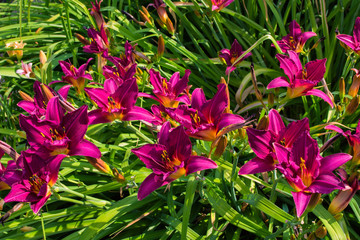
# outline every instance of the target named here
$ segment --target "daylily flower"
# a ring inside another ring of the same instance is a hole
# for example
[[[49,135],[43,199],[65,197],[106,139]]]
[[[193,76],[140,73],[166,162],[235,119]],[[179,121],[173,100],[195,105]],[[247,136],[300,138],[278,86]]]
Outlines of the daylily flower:
[[[147,121],[151,122],[154,118],[151,113],[144,109],[135,105],[138,95],[138,87],[135,79],[126,81],[122,85],[118,86],[115,81],[109,79],[104,82],[104,89],[99,88],[85,89],[86,92],[89,96],[100,108],[92,111],[89,114],[90,124],[94,124],[111,122],[116,119],[124,121],[141,120]]]
[[[17,105],[23,109],[27,112],[32,115],[36,115],[39,119],[42,119],[46,114],[46,108],[48,103],[50,99],[58,95],[59,94],[63,99],[67,99],[68,89],[63,89],[58,91],[58,94],[52,89],[46,85],[39,82],[40,81],[35,81],[33,85],[34,94],[34,98],[29,99],[20,101]]]
[[[275,164],[278,163],[273,145],[273,143],[278,143],[287,148],[291,148],[294,142],[300,134],[309,131],[309,121],[307,117],[301,120],[292,122],[286,127],[281,118],[280,114],[276,110],[272,109],[269,113],[269,124],[267,128],[263,130],[259,130],[251,128],[247,128],[246,131],[247,132],[249,145],[256,155],[256,157],[252,159],[240,168],[239,175],[248,174],[253,174],[263,172],[271,171],[275,169]]]
[[[101,26],[100,31],[101,32],[98,32],[95,30],[91,28],[88,29],[88,35],[90,38],[90,45],[87,45],[83,47],[84,52],[92,53],[96,53],[99,54],[105,52],[109,47],[109,42],[105,31],[103,26]]]
[[[360,121],[359,119],[355,134],[351,134],[351,131],[349,130],[344,132],[342,129],[334,125],[329,125],[325,127],[325,129],[330,130],[332,130],[342,134],[343,136],[347,138],[349,144],[352,148],[352,152],[353,158],[351,162],[353,166],[360,165]]]
[[[15,161],[11,160],[7,162],[7,167],[3,167],[5,166],[1,163],[0,164],[0,191],[10,189],[10,187],[11,185],[19,180],[21,176],[17,170],[18,168]],[[5,152],[4,151],[0,149],[0,159],[1,159]]]
[[[102,28],[100,27],[106,24],[104,19],[100,10],[100,6],[103,0],[100,0],[98,3],[98,0],[96,0],[95,4],[92,2],[91,1],[92,6],[90,14],[95,18],[96,23],[98,27],[98,29]]]
[[[313,193],[329,194],[336,189],[343,189],[344,185],[333,172],[337,168],[345,163],[353,157],[351,155],[343,153],[339,153],[331,155],[322,158],[319,153],[319,149],[316,141],[309,136],[311,135],[307,132],[299,136],[290,150],[278,143],[274,143],[275,152],[279,163],[275,166],[283,174],[288,182],[294,190],[292,193],[295,203],[297,215],[299,217],[303,214],[307,207]]]
[[[22,152],[21,156],[19,160],[22,166],[21,178],[18,182],[12,184],[10,193],[4,198],[4,202],[29,202],[31,208],[35,214],[38,213],[41,208],[47,201],[51,194],[51,188],[57,180],[60,165],[65,155],[59,155],[45,160],[41,158],[35,154],[30,154],[26,152]]]
[[[192,94],[191,104],[191,108],[184,105],[179,106],[177,109],[169,110],[170,117],[184,126],[188,135],[188,136],[207,141],[214,141],[226,133],[239,128],[245,124],[245,120],[241,116],[229,113],[225,113],[228,105],[228,97],[225,84],[219,84],[217,92],[213,98],[209,100],[206,100],[203,90],[200,88],[195,89]]]
[[[321,80],[325,73],[326,69],[325,67],[326,59],[317,60],[308,62],[303,69],[298,55],[293,51],[288,51],[289,56],[278,54],[276,56],[280,62],[280,68],[282,68],[287,76],[289,81],[284,77],[279,77],[273,80],[268,84],[267,89],[282,87],[287,87],[287,98],[295,98],[301,96],[305,96],[312,95],[317,96],[321,98],[325,101],[333,108],[333,103],[330,97],[323,92],[319,90],[314,88]]]
[[[317,34],[313,32],[302,32],[302,31],[298,23],[294,20],[290,23],[289,28],[289,34],[282,38],[282,40],[278,41],[277,42],[282,51],[285,53],[289,50],[296,51],[294,52],[299,53],[303,52],[303,49],[304,45],[308,39],[312,37],[317,36]]]
[[[78,155],[96,158],[100,158],[101,154],[98,148],[92,143],[84,139],[84,136],[87,130],[89,121],[87,113],[87,106],[83,106],[73,112],[67,113],[64,117],[64,112],[61,107],[58,97],[54,97],[49,100],[46,111],[46,116],[45,120],[40,120],[34,115],[27,117],[21,114],[19,118],[20,126],[26,133],[28,142],[31,148],[27,150],[31,153],[35,153],[39,155],[43,158],[63,154],[71,156]]]
[[[238,60],[234,66],[231,65],[238,59],[236,58],[240,57],[244,52],[241,46],[236,39],[235,39],[230,49],[222,49],[220,52],[219,57],[222,61],[223,59],[227,65],[226,74],[227,75],[229,74],[236,69],[236,65],[237,65],[242,61],[252,55],[251,53],[246,54],[242,59]]]
[[[360,54],[360,17],[357,17],[355,23],[353,32],[353,36],[348,35],[344,34],[340,34],[336,36],[338,39],[349,47],[355,52],[358,54]]]
[[[186,104],[190,104],[189,98],[184,92],[188,85],[187,85],[189,80],[189,76],[191,72],[190,70],[186,70],[184,75],[180,80],[180,76],[179,72],[174,73],[171,78],[167,82],[167,79],[162,77],[159,72],[157,72],[151,68],[150,73],[150,81],[154,88],[153,93],[157,96],[155,97],[148,94],[142,93],[142,96],[148,97],[153,99],[159,102],[165,107],[170,108],[174,108],[178,107],[179,103],[182,102]]]
[[[87,62],[79,67],[79,69],[75,68],[71,63],[64,61],[59,61],[59,63],[65,75],[65,76],[62,77],[62,81],[54,81],[50,83],[53,84],[59,82],[65,82],[71,84],[76,90],[79,94],[84,91],[83,90],[85,85],[85,79],[92,80],[92,76],[90,74],[86,73],[86,69],[89,63],[92,59],[91,57]],[[62,88],[67,88],[70,86],[65,86]]]
[[[35,75],[32,70],[32,63],[27,63],[29,64],[23,63],[23,61],[20,62],[22,62],[21,67],[23,68],[16,70],[16,73],[20,75],[24,75],[28,78],[34,78],[35,76]]]
[[[184,175],[203,170],[217,168],[217,164],[213,161],[207,158],[200,156],[191,156],[192,148],[191,142],[189,138],[185,133],[183,126],[180,126],[172,130],[169,121],[163,125],[158,136],[158,144],[147,144],[141,147],[131,150],[139,159],[145,163],[146,167],[152,169],[153,171],[143,182],[140,187],[138,193],[138,199],[141,200],[160,187],[170,183]]]
[[[23,49],[26,44],[27,43],[23,43],[23,41],[17,42],[17,41],[15,42],[8,43],[4,46],[7,48],[11,48],[14,50],[8,50],[7,53],[9,56],[10,57],[16,56],[18,60],[22,60],[21,59],[23,55]],[[17,49],[21,49],[21,50],[17,50]]]
[[[234,1],[235,0],[211,0],[212,4],[212,11],[220,11],[224,8],[226,7]]]

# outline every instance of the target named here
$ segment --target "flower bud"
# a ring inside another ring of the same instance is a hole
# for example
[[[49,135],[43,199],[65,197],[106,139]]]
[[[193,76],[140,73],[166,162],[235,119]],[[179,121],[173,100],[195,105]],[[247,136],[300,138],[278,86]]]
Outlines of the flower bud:
[[[166,22],[166,26],[168,31],[171,35],[174,35],[175,31],[172,21],[168,18]]]
[[[215,157],[220,157],[224,152],[227,145],[228,141],[226,136],[221,136],[220,139],[217,144],[216,149],[214,153]]]
[[[167,24],[168,18],[169,20],[165,7],[161,6],[160,6],[157,8],[157,12],[160,19],[164,24]]]
[[[164,39],[162,36],[163,35],[160,35],[158,41],[158,50],[157,48],[158,54],[158,58],[160,59],[163,55],[165,50],[165,46]]]
[[[343,77],[341,77],[339,83],[339,92],[340,100],[342,101],[345,95],[345,81]]]
[[[44,97],[45,101],[45,103],[48,103],[50,99],[54,97],[53,93],[51,91],[48,86],[44,85],[45,84],[40,84],[41,89],[43,97]]]
[[[312,234],[311,232],[307,238],[307,240],[316,240],[316,237],[314,232],[312,232]]]
[[[316,206],[319,202],[321,197],[321,194],[319,193],[312,193],[309,203],[306,210],[308,211],[312,211]]]
[[[0,149],[8,155],[15,161],[17,161],[17,160],[20,156],[16,151],[16,150],[6,143],[0,140]]]
[[[19,229],[23,232],[27,232],[31,231],[36,230],[35,228],[28,226],[24,226]]]
[[[21,98],[26,101],[34,102],[34,99],[30,96],[24,92],[20,90],[18,91],[20,92],[18,92]]]
[[[74,34],[77,39],[82,43],[85,45],[90,45],[91,44],[90,41],[89,41],[84,37],[81,35],[77,33]]]
[[[268,104],[269,108],[272,108],[274,104],[275,95],[273,93],[269,93],[268,96]]]
[[[357,178],[354,178],[352,184],[346,188],[342,190],[339,190],[338,194],[336,196],[331,202],[329,207],[328,210],[332,215],[335,215],[343,211],[348,205],[355,194],[357,190],[359,185],[358,182],[359,182]]]
[[[360,84],[360,75],[356,74],[355,74],[353,78],[353,80],[352,84],[349,89],[348,95],[352,96],[353,97],[357,95],[359,90]],[[352,70],[354,70],[353,68]]]
[[[325,228],[327,227],[321,226],[315,230],[315,233],[316,237],[320,238],[324,238],[327,234],[327,229]]]
[[[269,125],[269,120],[267,116],[263,116],[258,123],[257,127],[255,128],[258,130],[267,130]]]
[[[354,113],[356,110],[359,104],[359,97],[357,96],[355,96],[350,102],[347,106],[345,111],[346,113],[346,114],[350,115]]]
[[[90,164],[94,166],[95,168],[101,172],[106,173],[112,175],[113,175],[113,173],[108,164],[106,163],[100,158],[86,157],[86,158]]]
[[[115,167],[112,171],[113,175],[116,181],[117,180],[119,182],[124,182],[125,180],[124,176],[118,172],[118,171]]]
[[[146,8],[143,6],[142,5],[142,10],[139,10],[140,16],[142,20],[143,21],[149,23],[152,27],[153,25],[153,19]]]
[[[40,62],[43,66],[47,61],[47,57],[43,51],[41,49],[39,54]]]

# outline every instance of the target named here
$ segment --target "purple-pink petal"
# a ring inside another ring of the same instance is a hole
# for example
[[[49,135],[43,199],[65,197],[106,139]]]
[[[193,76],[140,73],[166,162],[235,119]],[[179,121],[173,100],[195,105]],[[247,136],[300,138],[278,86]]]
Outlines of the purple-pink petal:
[[[199,171],[200,171],[208,169],[214,169],[218,167],[216,163],[208,158],[200,156],[191,156],[186,163],[185,168],[186,166],[186,175]]]
[[[30,204],[30,208],[32,209],[35,214],[37,214],[39,211],[47,201],[49,199],[50,195],[48,196],[42,197],[39,201],[35,202],[31,202]]]
[[[290,87],[290,83],[288,81],[285,77],[279,77],[274,79],[267,85],[267,89],[269,89],[281,87]]]
[[[162,186],[163,186],[173,181],[174,180],[170,179],[165,181],[160,180],[161,176],[156,175],[155,173],[151,173],[141,184],[139,188],[138,195],[138,199],[139,201],[143,199],[149,195],[151,193]]]
[[[271,144],[275,141],[274,137],[270,132],[262,130],[258,130],[251,128],[247,128],[246,130],[248,137],[248,141],[251,148],[258,157],[264,159],[267,155],[271,153],[273,148]]]
[[[348,161],[352,159],[352,156],[348,154],[344,153],[336,153],[322,158],[320,164],[321,164],[320,169],[320,173],[331,172],[337,168],[344,164]]]
[[[72,145],[76,144],[82,140],[87,130],[89,122],[87,111],[87,107],[88,106],[84,105],[83,106],[76,110],[65,115],[63,122],[63,126],[67,137],[72,140],[71,145]]]
[[[76,155],[80,156],[84,156],[96,158],[100,158],[101,157],[101,153],[97,146],[89,141],[84,139],[83,139],[79,141],[81,142],[72,143],[72,142],[70,143],[75,145],[74,146],[70,148],[70,150],[68,154],[72,156]]]
[[[279,135],[280,131],[284,128],[285,128],[285,125],[278,111],[274,109],[271,109],[269,112],[268,116],[269,120],[269,124],[268,129],[277,135]],[[274,78],[273,82],[275,80]]]
[[[334,104],[331,98],[326,94],[320,90],[318,89],[312,89],[308,91],[303,95],[310,96],[308,95],[313,95],[321,98],[326,102],[333,108],[334,106]]]
[[[354,38],[352,36],[344,34],[340,34],[336,36],[337,38],[349,47],[354,50],[356,47],[356,43],[354,42]]]
[[[310,201],[310,200],[312,193],[298,192],[292,192],[292,196],[293,196],[296,208],[297,216],[298,217],[299,217],[303,214],[307,207]]]
[[[238,174],[241,175],[250,174],[254,174],[258,173],[271,171],[275,169],[274,163],[275,164],[274,160],[269,154],[268,156],[262,159],[263,158],[256,157],[252,159],[243,165],[240,169]]]
[[[332,172],[325,174],[324,173],[318,176],[315,180],[306,190],[307,190],[314,193],[319,193],[328,194],[335,190],[336,189],[343,189],[344,187],[344,185]]]

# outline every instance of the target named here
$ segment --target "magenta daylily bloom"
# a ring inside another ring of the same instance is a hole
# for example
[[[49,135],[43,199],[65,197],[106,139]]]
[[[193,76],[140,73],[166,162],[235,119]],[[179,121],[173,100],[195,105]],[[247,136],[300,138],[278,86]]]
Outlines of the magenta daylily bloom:
[[[219,55],[220,59],[223,59],[227,65],[226,74],[227,75],[229,74],[237,68],[235,66],[239,64],[239,63],[253,54],[250,53],[246,54],[242,59],[238,60],[234,66],[231,65],[238,59],[236,58],[240,57],[244,52],[241,46],[236,39],[235,39],[230,49],[223,49],[221,50]]]
[[[94,17],[97,25],[100,30],[101,26],[105,25],[105,21],[100,10],[100,6],[103,0],[100,0],[98,3],[98,0],[96,0],[96,2],[95,3],[91,2],[92,6],[90,14]]]
[[[290,33],[286,36],[281,39],[283,40],[277,41],[277,42],[282,51],[285,53],[290,50],[299,53],[303,52],[303,49],[304,45],[308,39],[312,37],[317,36],[317,34],[313,32],[302,32],[302,31],[299,24],[294,20],[290,23],[289,27],[289,31]]]
[[[184,105],[180,106],[176,109],[169,109],[169,113],[170,117],[183,125],[186,129],[188,136],[207,141],[214,141],[226,133],[239,128],[245,124],[245,120],[241,116],[225,112],[228,105],[228,97],[225,84],[219,84],[217,92],[213,98],[209,100],[206,100],[203,90],[200,88],[195,89],[192,94],[191,104],[191,108]]]
[[[99,107],[99,109],[94,110],[89,113],[90,124],[94,124],[111,122],[117,119],[123,121],[142,120],[150,122],[154,120],[153,114],[142,108],[135,105],[138,95],[138,87],[135,79],[125,81],[124,83],[118,86],[115,81],[109,79],[104,82],[104,89],[99,88],[85,89],[86,92],[89,96]]]
[[[32,115],[36,115],[38,118],[42,119],[46,114],[46,109],[49,99],[47,98],[53,97],[59,95],[64,99],[67,99],[68,89],[64,88],[58,91],[57,93],[52,89],[48,86],[39,82],[40,81],[35,81],[33,85],[34,94],[34,98],[32,101],[28,100],[23,100],[16,104],[27,112]],[[47,89],[46,94],[42,89],[42,87]]]
[[[87,106],[83,106],[73,112],[67,113],[64,117],[64,112],[61,107],[58,97],[53,97],[49,102],[47,106],[45,120],[40,120],[35,116],[31,116],[27,117],[23,115],[19,116],[20,127],[26,132],[28,143],[32,147],[26,151],[38,154],[43,158],[63,154],[71,156],[75,155],[86,156],[96,158],[100,158],[101,154],[98,148],[92,143],[84,138],[89,122],[87,111]]]
[[[334,125],[329,125],[325,127],[325,129],[330,130],[332,130],[342,134],[343,136],[347,138],[349,144],[352,148],[353,159],[351,161],[354,166],[359,165],[360,165],[360,121],[359,119],[355,134],[351,134],[351,133],[349,130],[344,132],[342,129]]]
[[[353,32],[353,36],[348,35],[344,34],[340,34],[336,36],[339,40],[349,47],[355,52],[358,54],[360,54],[360,17],[357,17],[355,23]]]
[[[18,171],[18,167],[15,161],[11,160],[8,160],[6,168],[0,161],[0,191],[8,189],[10,189],[10,186],[16,182],[18,182],[19,181],[21,177],[21,173]],[[0,149],[0,160],[4,154],[4,151]]]
[[[199,156],[191,156],[192,148],[191,141],[185,133],[183,126],[180,126],[172,130],[169,121],[163,125],[158,136],[158,144],[147,144],[141,147],[131,150],[139,159],[145,163],[146,167],[152,169],[153,171],[143,182],[140,187],[138,193],[138,199],[141,200],[160,187],[170,183],[184,175],[203,170],[217,168],[217,164],[213,161],[205,157]]]
[[[247,128],[246,130],[248,137],[248,141],[250,146],[256,155],[256,157],[252,159],[240,168],[239,175],[249,174],[253,174],[263,172],[271,171],[275,169],[275,164],[278,163],[273,145],[273,143],[278,143],[287,148],[291,148],[294,142],[298,136],[305,132],[309,132],[309,121],[307,117],[301,120],[292,122],[286,127],[281,118],[280,114],[276,110],[272,109],[269,113],[269,125],[267,129],[263,130],[259,130],[251,128]]]
[[[162,77],[159,72],[157,72],[151,68],[150,73],[150,81],[154,88],[153,91],[156,97],[148,94],[142,93],[141,92],[141,96],[148,97],[153,99],[157,101],[167,108],[177,108],[180,102],[187,104],[190,104],[190,101],[188,95],[186,95],[184,91],[188,86],[189,76],[191,72],[190,70],[186,70],[184,75],[180,80],[180,76],[179,72],[174,73],[171,78],[167,82],[167,79]]]
[[[212,4],[212,11],[220,11],[224,8],[226,7],[234,1],[235,0],[211,0]]]
[[[295,203],[297,215],[299,217],[304,213],[309,203],[312,193],[317,193],[328,194],[337,189],[343,189],[344,185],[340,180],[333,172],[337,168],[351,159],[351,155],[343,153],[339,153],[331,155],[322,158],[319,153],[320,152],[316,141],[312,139],[309,133],[302,133],[294,143],[292,148],[288,149],[278,143],[274,143],[275,152],[279,163],[275,166],[283,174],[288,182],[294,190],[292,193]]]
[[[102,25],[99,32],[91,28],[88,29],[88,35],[90,38],[90,45],[87,45],[83,47],[84,52],[92,53],[96,53],[99,54],[105,52],[109,47],[109,42],[104,28],[103,25]]]
[[[44,160],[37,155],[24,152],[23,151],[19,159],[19,160],[22,171],[17,171],[22,174],[18,182],[12,184],[10,193],[4,198],[4,202],[29,202],[31,208],[36,215],[39,211],[49,198],[51,194],[51,188],[55,183],[57,181],[60,165],[65,155],[60,155]]]
[[[65,76],[62,77],[62,81],[55,81],[51,82],[51,84],[59,82],[65,82],[70,84],[75,88],[78,93],[82,92],[85,86],[85,79],[92,80],[92,76],[90,74],[86,73],[86,69],[89,63],[92,59],[91,57],[87,62],[79,67],[79,69],[75,68],[71,63],[64,61],[59,61],[59,63],[65,75]],[[65,86],[62,88],[67,88],[70,86]]]
[[[287,76],[289,81],[284,77],[279,77],[273,80],[268,84],[267,89],[282,87],[287,87],[287,98],[295,98],[300,96],[304,96],[313,95],[321,98],[325,101],[333,108],[334,105],[330,97],[323,92],[319,90],[314,88],[322,79],[325,73],[326,69],[325,67],[326,59],[317,60],[308,62],[303,69],[298,55],[293,51],[288,51],[289,56],[278,54],[276,56],[280,62],[280,68],[282,68]]]

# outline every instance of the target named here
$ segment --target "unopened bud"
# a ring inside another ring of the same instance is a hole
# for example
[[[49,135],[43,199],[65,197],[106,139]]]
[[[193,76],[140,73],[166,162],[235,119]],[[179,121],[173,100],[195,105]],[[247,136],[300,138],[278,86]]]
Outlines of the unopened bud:
[[[336,109],[338,112],[342,112],[342,108],[343,109],[341,105],[339,104],[336,105]]]
[[[268,96],[268,104],[269,108],[272,108],[274,104],[274,100],[275,96],[273,93],[269,93]]]
[[[267,130],[269,125],[269,120],[267,116],[263,116],[260,120],[256,128],[258,130]]]
[[[164,24],[167,24],[168,18],[169,20],[165,7],[161,6],[157,8],[157,12],[160,19]]]
[[[324,89],[325,94],[331,99],[332,103],[334,103],[334,97],[332,93],[330,92],[332,91],[329,91],[327,84],[324,78],[322,78],[321,81],[322,84]]]
[[[34,102],[34,99],[30,96],[24,92],[20,90],[19,89],[19,94],[22,99],[26,101]]]
[[[16,151],[16,150],[9,145],[7,143],[0,140],[0,150],[1,150],[8,155],[15,161],[17,161],[17,160],[20,156]]]
[[[335,215],[343,211],[348,205],[355,194],[359,186],[359,183],[358,178],[354,178],[350,188],[348,185],[347,189],[341,190],[340,190],[336,196],[331,202],[329,207],[328,210],[332,215]]]
[[[114,177],[116,181],[120,182],[124,182],[125,181],[125,177],[121,174],[119,173],[117,169],[114,168],[112,171]]]
[[[316,237],[314,232],[313,232],[311,233],[310,233],[307,239],[308,240],[316,240]]]
[[[168,18],[166,22],[166,26],[168,31],[171,35],[174,35],[175,31],[172,21]]]
[[[48,86],[44,84],[40,84],[41,90],[46,103],[48,103],[50,99],[54,97],[53,93],[51,91]]]
[[[214,153],[215,157],[220,157],[224,152],[228,142],[227,137],[223,135],[223,136],[220,137],[220,139],[217,144],[216,149]]]
[[[356,74],[355,74],[353,78],[353,80],[352,84],[349,89],[348,95],[352,96],[353,97],[357,95],[359,90],[360,84],[360,75]]]
[[[321,194],[319,193],[312,193],[309,203],[306,210],[308,211],[312,211],[316,206],[319,202],[321,198]]]
[[[35,228],[28,226],[23,226],[25,227],[21,227],[20,230],[23,232],[27,232],[35,230]]]
[[[106,173],[112,175],[113,175],[113,173],[108,164],[106,163],[100,158],[86,157],[86,158],[90,164],[94,166],[95,168],[101,172]]]
[[[345,81],[343,77],[341,77],[339,83],[339,94],[341,101],[342,101],[345,95]]]
[[[224,111],[224,113],[230,113],[230,96],[229,92],[228,85],[224,77],[221,77],[220,82],[221,84],[225,84],[226,88],[227,102],[227,106]]]
[[[77,39],[82,43],[85,45],[90,45],[91,44],[90,41],[89,41],[84,37],[81,35],[77,33],[74,34]]]
[[[140,16],[142,20],[143,21],[149,23],[152,27],[153,25],[153,19],[146,8],[143,6],[142,5],[142,10],[139,10]]]
[[[246,139],[247,135],[246,130],[243,128],[239,129],[238,130],[238,131],[240,139]]]
[[[158,58],[161,58],[163,55],[165,50],[165,46],[164,39],[162,36],[163,35],[160,35],[158,41],[158,50],[157,48],[158,54]]]
[[[40,62],[43,66],[47,61],[47,57],[45,53],[44,53],[41,49],[39,54]]]
[[[316,237],[320,238],[324,238],[327,234],[327,229],[323,226],[320,227],[315,230],[315,233]]]
[[[357,96],[355,96],[350,102],[347,106],[345,111],[346,113],[346,114],[350,115],[354,113],[356,110],[359,104],[359,97]]]

